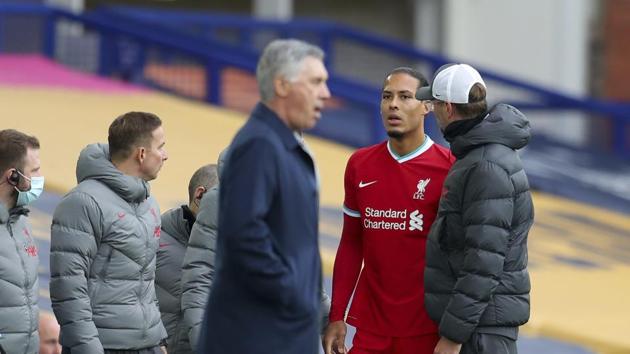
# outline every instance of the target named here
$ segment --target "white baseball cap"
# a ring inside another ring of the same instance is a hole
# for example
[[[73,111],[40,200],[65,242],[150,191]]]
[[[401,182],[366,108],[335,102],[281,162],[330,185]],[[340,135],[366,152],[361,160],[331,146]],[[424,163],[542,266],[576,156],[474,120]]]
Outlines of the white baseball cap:
[[[456,64],[452,63],[444,65],[438,69],[432,82],[431,86],[419,88],[416,92],[416,99],[421,100],[437,100],[460,104],[464,104],[468,103],[470,90],[477,82],[485,88],[487,88],[479,72],[468,64]]]

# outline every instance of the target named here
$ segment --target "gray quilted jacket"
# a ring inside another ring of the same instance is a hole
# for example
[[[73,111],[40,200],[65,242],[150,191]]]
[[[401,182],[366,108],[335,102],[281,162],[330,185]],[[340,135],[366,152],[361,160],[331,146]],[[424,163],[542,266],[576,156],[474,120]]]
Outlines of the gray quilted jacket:
[[[473,332],[505,334],[508,329],[516,336],[517,327],[528,321],[530,312],[530,283],[527,267],[527,244],[528,232],[533,222],[534,214],[528,180],[516,150],[526,146],[530,137],[530,126],[525,116],[513,107],[506,105],[497,105],[483,120],[468,131],[451,139],[451,150],[457,159],[446,178],[437,218],[433,224],[427,241],[425,280],[425,305],[431,318],[439,324],[440,334],[456,342],[465,343]]]
[[[215,268],[215,256],[218,219],[218,209],[219,185],[217,184],[208,190],[201,200],[196,220],[191,230],[190,237],[182,266],[181,293],[181,309],[183,316],[181,327],[188,337],[191,347],[195,349],[199,339],[199,335],[207,301],[214,276]],[[229,149],[224,149],[219,156],[217,165],[219,181]]]
[[[181,297],[181,288],[182,264],[188,243],[190,232],[189,221],[185,218],[184,206],[166,211],[162,216],[162,231],[160,243],[157,254],[156,289],[162,320],[168,334],[168,354],[190,354],[194,353],[190,345],[187,332],[182,324]]]
[[[0,203],[0,347],[7,353],[23,354],[22,353],[34,354],[39,352],[38,323],[38,252],[27,218],[28,210],[22,207],[17,207],[7,210],[4,204]]]
[[[194,349],[197,345],[206,304],[214,276],[215,268],[215,259],[218,213],[218,185],[206,192],[201,200],[199,211],[195,223],[192,228],[182,267],[181,288],[181,308],[183,315],[181,326],[188,338]]]
[[[51,271],[50,293],[54,312],[61,326],[60,340],[63,346],[71,348],[71,354],[94,354],[103,353],[103,349],[138,349],[156,346],[167,335],[161,321],[154,286],[156,255],[161,230],[160,213],[157,202],[149,194],[149,184],[142,179],[122,174],[109,160],[109,146],[102,144],[91,144],[82,150],[77,165],[77,179],[79,184],[65,196],[54,212],[51,233],[50,267]]]

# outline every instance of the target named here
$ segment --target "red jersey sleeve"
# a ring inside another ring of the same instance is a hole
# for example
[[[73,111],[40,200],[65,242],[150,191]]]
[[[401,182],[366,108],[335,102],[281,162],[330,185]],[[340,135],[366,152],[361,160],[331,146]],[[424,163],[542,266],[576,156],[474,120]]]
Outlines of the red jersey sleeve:
[[[356,184],[354,180],[353,166],[351,157],[346,168],[344,180],[345,193],[344,208],[344,218],[343,229],[340,243],[337,252],[333,272],[332,299],[329,322],[332,322],[344,319],[346,309],[357,282],[361,268],[363,258],[361,234],[362,229],[359,208],[356,199]]]
[[[357,282],[360,272],[363,259],[362,258],[361,225],[359,218],[344,215],[344,223],[341,241],[338,248],[333,270],[332,291],[332,300],[329,321],[332,322],[344,319],[346,310],[351,296]]]
[[[358,205],[356,198],[357,184],[355,180],[354,171],[354,155],[350,157],[350,158],[347,164],[344,177],[344,189],[345,193],[344,200],[343,210],[346,215],[357,217],[360,217],[360,213]]]

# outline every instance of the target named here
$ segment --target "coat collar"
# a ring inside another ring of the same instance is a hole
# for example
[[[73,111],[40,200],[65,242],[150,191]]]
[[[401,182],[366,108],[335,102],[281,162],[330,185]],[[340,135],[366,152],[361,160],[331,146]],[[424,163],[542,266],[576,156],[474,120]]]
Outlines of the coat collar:
[[[161,221],[162,223],[161,228],[167,233],[181,243],[185,245],[187,244],[189,239],[192,225],[195,221],[194,216],[186,204],[181,206],[181,207],[172,209],[163,214]]]
[[[0,203],[0,224],[5,224],[10,223],[12,219],[16,219],[20,216],[23,215],[27,216],[29,212],[29,209],[22,207],[15,207],[9,210],[6,207],[4,203]]]
[[[259,102],[252,112],[251,116],[266,125],[278,135],[287,149],[292,150],[299,146],[299,144],[292,130],[282,121],[278,115],[262,102]]]

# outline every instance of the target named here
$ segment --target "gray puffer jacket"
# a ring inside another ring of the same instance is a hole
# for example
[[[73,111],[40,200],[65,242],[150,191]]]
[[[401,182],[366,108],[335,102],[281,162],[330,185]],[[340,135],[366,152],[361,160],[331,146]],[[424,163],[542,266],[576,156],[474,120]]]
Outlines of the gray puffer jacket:
[[[27,221],[28,208],[18,207],[7,210],[4,204],[0,203],[0,347],[7,353],[24,354],[37,354],[39,350],[38,325],[38,251]]]
[[[156,291],[163,323],[168,334],[168,354],[190,354],[194,353],[190,345],[187,332],[182,324],[181,297],[181,288],[182,264],[188,243],[190,232],[189,224],[194,221],[192,214],[186,205],[166,211],[162,216],[162,231],[160,243],[157,255],[156,282]],[[191,218],[190,223],[186,217]]]
[[[219,183],[208,190],[202,197],[195,222],[191,230],[188,245],[182,266],[181,294],[181,309],[183,316],[181,327],[187,335],[192,348],[196,349],[206,305],[215,272],[215,256],[218,219],[218,211]],[[219,155],[217,166],[219,182],[229,149],[225,148]]]
[[[218,185],[206,191],[202,198],[196,220],[193,226],[182,266],[181,294],[181,309],[183,314],[182,327],[188,337],[192,347],[196,348],[206,305],[215,272],[215,257],[218,215]]]
[[[457,158],[445,181],[437,219],[433,224],[427,241],[425,280],[425,304],[430,317],[438,323],[441,335],[459,343],[465,343],[473,332],[504,334],[506,329],[516,336],[516,328],[528,321],[530,310],[530,283],[527,267],[527,237],[534,218],[533,207],[528,181],[516,149],[524,147],[530,139],[530,126],[525,116],[513,107],[501,104],[492,109],[481,121],[470,130],[451,139],[451,150]]]
[[[109,146],[102,144],[89,145],[81,152],[77,165],[77,179],[79,184],[65,196],[54,212],[52,225],[50,263],[51,272],[50,293],[54,312],[61,326],[60,340],[63,346],[71,348],[71,354],[94,354],[103,353],[103,349],[138,349],[156,346],[167,335],[161,321],[154,286],[156,255],[161,230],[160,213],[157,202],[149,194],[149,184],[142,179],[123,174],[109,160]]]

